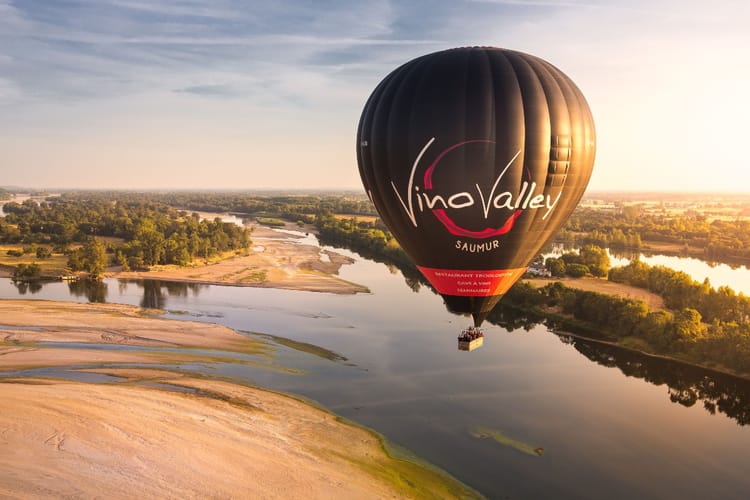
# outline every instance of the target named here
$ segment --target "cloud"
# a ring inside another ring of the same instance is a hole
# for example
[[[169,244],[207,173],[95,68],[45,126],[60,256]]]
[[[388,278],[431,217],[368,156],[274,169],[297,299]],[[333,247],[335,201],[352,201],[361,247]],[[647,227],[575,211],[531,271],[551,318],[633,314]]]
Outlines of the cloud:
[[[201,96],[216,97],[221,97],[225,98],[230,97],[240,97],[244,94],[240,90],[227,84],[208,84],[204,85],[197,85],[176,89],[174,89],[174,92],[181,93],[193,94]]]
[[[230,75],[230,79],[245,79],[248,73],[266,81],[272,72],[285,71],[291,66],[306,67],[305,72],[344,71],[357,66],[357,57],[368,57],[372,64],[402,48],[437,44],[436,40],[394,36],[393,24],[395,13],[387,1],[335,2],[328,8],[285,0],[251,6],[239,1],[196,2],[192,1],[149,2],[134,0],[104,0],[91,4],[73,2],[63,7],[54,2],[30,0],[16,6],[1,2],[0,64],[6,60],[4,75],[29,97],[61,100],[111,97],[125,94],[175,89],[198,95],[239,95],[233,89],[207,81],[215,73]]]
[[[14,99],[20,95],[20,91],[16,85],[11,81],[4,78],[0,78],[0,102]]]
[[[236,11],[222,2],[215,1],[208,3],[204,1],[192,2],[158,2],[150,1],[146,2],[131,0],[109,0],[100,2],[124,9],[168,16],[172,17],[176,16],[201,18],[221,20],[231,20],[237,17]]]
[[[586,2],[582,1],[560,0],[559,1],[553,0],[464,0],[470,3],[481,3],[512,6],[525,7],[592,7],[597,8],[602,7],[602,3]]]

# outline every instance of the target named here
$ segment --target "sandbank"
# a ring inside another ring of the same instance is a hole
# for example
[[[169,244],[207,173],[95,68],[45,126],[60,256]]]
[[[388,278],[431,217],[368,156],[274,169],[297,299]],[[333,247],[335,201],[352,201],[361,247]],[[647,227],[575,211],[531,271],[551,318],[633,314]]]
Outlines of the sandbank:
[[[267,345],[218,325],[156,318],[128,305],[82,304],[24,300],[0,300],[0,426],[0,497],[41,498],[405,498],[469,498],[477,494],[433,467],[390,456],[378,435],[339,419],[335,415],[289,396],[223,380],[162,368],[180,360],[180,352],[193,348],[222,350],[224,355],[265,356]],[[85,376],[95,373],[112,377],[107,383],[43,377],[18,370],[62,365]],[[122,344],[146,348],[142,351],[89,349],[89,344]],[[48,341],[71,343],[67,347],[49,346]],[[118,366],[123,361],[141,366]],[[158,360],[160,367],[148,366]]]
[[[256,223],[252,223],[252,245],[247,254],[236,255],[211,263],[197,263],[193,266],[182,267],[176,266],[157,266],[146,272],[125,272],[113,269],[108,275],[115,278],[130,279],[155,279],[213,284],[273,288],[343,294],[369,293],[369,288],[341,279],[337,275],[342,266],[353,263],[353,259],[340,253],[329,250],[322,250],[317,246],[301,243],[302,236],[276,231]],[[287,229],[301,230],[296,225],[288,224]],[[312,230],[312,226],[306,226],[304,230]]]

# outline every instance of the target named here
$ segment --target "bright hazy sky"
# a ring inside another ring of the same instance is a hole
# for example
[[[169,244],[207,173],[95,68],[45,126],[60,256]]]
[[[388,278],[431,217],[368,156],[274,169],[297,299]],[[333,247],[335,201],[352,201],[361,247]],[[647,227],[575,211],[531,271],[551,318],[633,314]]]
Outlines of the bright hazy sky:
[[[750,190],[750,2],[743,0],[441,0],[437,1],[335,0],[205,0],[0,0],[0,186],[162,189],[361,188],[356,164],[355,133],[362,106],[378,82],[395,67],[419,55],[456,46],[493,45],[538,55],[560,68],[578,84],[592,107],[598,134],[597,159],[589,190]]]

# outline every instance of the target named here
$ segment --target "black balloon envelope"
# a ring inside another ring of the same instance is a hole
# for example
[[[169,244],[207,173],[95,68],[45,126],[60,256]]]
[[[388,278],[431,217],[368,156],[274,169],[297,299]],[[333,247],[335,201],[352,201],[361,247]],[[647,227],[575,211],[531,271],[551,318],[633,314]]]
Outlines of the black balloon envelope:
[[[357,153],[360,174],[365,188],[385,224],[454,313],[472,313],[478,327],[506,291],[524,274],[529,262],[569,216],[583,194],[591,174],[595,155],[595,129],[589,106],[577,86],[556,67],[535,56],[511,50],[488,47],[467,47],[447,50],[419,57],[397,68],[378,85],[364,107],[357,134]]]

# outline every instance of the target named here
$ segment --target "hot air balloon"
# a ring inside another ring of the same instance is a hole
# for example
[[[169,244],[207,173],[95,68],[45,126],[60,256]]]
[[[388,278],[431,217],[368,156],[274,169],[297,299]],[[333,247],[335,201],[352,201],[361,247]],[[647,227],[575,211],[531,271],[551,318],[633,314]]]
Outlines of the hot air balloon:
[[[561,226],[582,197],[592,171],[595,154],[595,130],[592,116],[585,98],[575,84],[556,67],[535,56],[516,51],[490,47],[464,47],[432,53],[407,62],[390,73],[375,89],[363,109],[357,132],[357,156],[361,180],[384,223],[453,313],[472,314],[477,328],[507,290],[524,274],[529,262]]]

